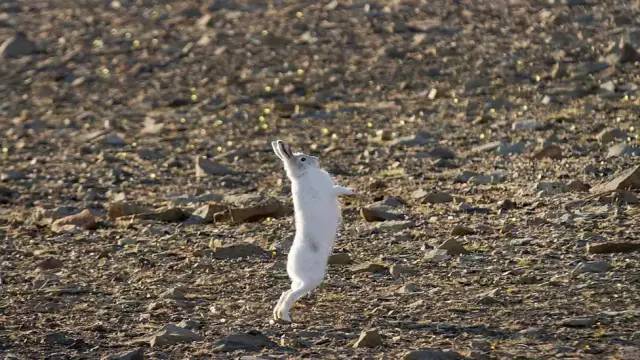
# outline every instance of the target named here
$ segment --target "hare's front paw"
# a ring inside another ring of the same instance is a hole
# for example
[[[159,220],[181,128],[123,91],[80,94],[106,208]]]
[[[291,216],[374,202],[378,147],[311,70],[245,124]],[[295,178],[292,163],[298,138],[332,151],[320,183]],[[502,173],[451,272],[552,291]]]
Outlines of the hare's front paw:
[[[276,322],[288,323],[292,322],[289,312],[282,309],[282,307],[276,307],[275,309],[274,307],[274,312],[273,317]]]

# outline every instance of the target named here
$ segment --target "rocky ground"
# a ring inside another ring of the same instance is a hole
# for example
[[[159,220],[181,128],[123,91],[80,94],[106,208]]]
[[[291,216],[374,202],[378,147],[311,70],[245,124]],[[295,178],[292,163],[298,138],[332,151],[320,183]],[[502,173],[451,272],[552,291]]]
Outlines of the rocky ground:
[[[640,3],[636,1],[549,0],[543,1],[315,1],[12,0],[0,2],[0,353],[7,359],[74,358],[152,359],[262,357],[454,359],[517,358],[640,359],[640,207],[638,198],[640,186]],[[288,182],[268,143],[276,137],[319,157],[340,183],[357,189],[362,196],[344,200],[344,223],[324,285],[295,306],[291,325],[269,323],[273,304],[288,284],[284,263],[293,232]]]

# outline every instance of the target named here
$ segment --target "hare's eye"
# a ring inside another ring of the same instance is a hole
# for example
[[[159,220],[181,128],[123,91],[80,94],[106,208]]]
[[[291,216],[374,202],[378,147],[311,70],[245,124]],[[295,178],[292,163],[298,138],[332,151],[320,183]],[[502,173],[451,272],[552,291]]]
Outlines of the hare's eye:
[[[306,161],[306,159],[307,158],[303,157],[299,160],[302,162]]]

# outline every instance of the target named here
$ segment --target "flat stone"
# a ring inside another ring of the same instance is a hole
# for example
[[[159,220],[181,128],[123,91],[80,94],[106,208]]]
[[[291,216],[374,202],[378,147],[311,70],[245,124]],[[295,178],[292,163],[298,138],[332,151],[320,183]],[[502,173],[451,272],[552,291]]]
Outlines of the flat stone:
[[[415,293],[420,292],[420,288],[415,284],[413,283],[407,283],[405,284],[397,290],[398,293],[403,294],[411,294]]]
[[[574,272],[577,273],[583,273],[587,272],[592,273],[600,273],[609,271],[611,267],[608,262],[604,261],[588,261],[586,262],[582,262],[575,267]]]
[[[640,146],[632,145],[625,143],[618,143],[610,146],[607,153],[607,157],[631,156],[640,156]]]
[[[542,181],[537,183],[535,189],[540,196],[551,196],[567,192],[569,190],[568,186],[561,182],[556,182]]]
[[[461,243],[454,239],[449,239],[437,247],[437,249],[446,251],[448,255],[453,256],[470,253],[464,248],[464,247]]]
[[[97,225],[96,219],[89,209],[85,209],[79,213],[61,218],[57,220],[52,223],[52,231],[59,232],[75,228],[86,230],[91,230],[96,229]]]
[[[134,219],[147,220],[152,220],[166,222],[180,222],[188,218],[189,214],[184,212],[181,208],[175,207],[168,207],[149,212],[134,215]]]
[[[592,317],[573,317],[575,318],[570,318],[562,320],[560,323],[561,326],[568,327],[582,328],[583,327],[591,327],[597,323],[596,319]]]
[[[512,123],[512,130],[516,131],[527,130],[537,130],[543,128],[543,124],[536,120],[524,120],[520,121],[516,121]]]
[[[213,251],[212,256],[216,259],[230,259],[268,255],[268,252],[259,246],[251,243],[247,243],[243,242],[232,244],[224,245],[219,241],[213,241],[210,246]]]
[[[195,161],[196,177],[215,176],[227,175],[235,173],[232,170],[225,166],[214,162],[208,159],[200,157],[196,157]]]
[[[18,170],[8,170],[1,173],[0,174],[0,181],[13,181],[26,179],[27,175],[23,172]]]
[[[389,267],[389,272],[393,278],[400,278],[404,275],[411,275],[416,273],[415,269],[406,265],[398,264],[394,264]]]
[[[353,346],[355,348],[362,348],[364,347],[369,348],[373,348],[383,345],[383,340],[381,336],[375,328],[370,330],[366,330],[362,331],[358,339]]]
[[[546,158],[555,159],[561,159],[563,156],[562,148],[558,145],[550,144],[543,147],[539,150],[535,152],[532,156],[533,159],[542,159]]]
[[[379,204],[374,204],[360,208],[360,214],[362,218],[369,222],[383,221],[394,220],[400,220],[404,219],[404,215],[395,209],[388,206],[383,205]]]
[[[226,207],[222,205],[218,204],[207,204],[200,207],[193,212],[185,222],[185,223],[190,224],[199,224],[212,223],[214,220],[214,214],[225,211]]]
[[[502,142],[500,141],[496,141],[474,147],[471,150],[472,153],[485,152],[494,151],[499,148],[502,144]]]
[[[432,192],[423,197],[422,200],[424,202],[435,204],[447,203],[453,201],[453,197],[449,194],[445,192],[439,191],[435,191],[437,192]]]
[[[521,154],[523,153],[525,148],[525,144],[521,142],[515,143],[513,143],[501,142],[497,149],[496,150],[498,154],[502,156],[515,155]]]
[[[238,350],[251,351],[258,351],[265,348],[270,348],[277,347],[277,344],[257,330],[251,330],[246,333],[240,333],[229,335],[215,342],[213,350],[215,352],[229,352]]]
[[[167,324],[149,338],[149,342],[151,347],[161,346],[172,345],[180,343],[186,343],[203,340],[203,337],[197,334],[190,330],[182,328],[174,324]]]
[[[461,360],[465,358],[462,355],[452,350],[447,349],[445,350],[427,348],[425,349],[408,351],[402,355],[402,360]]]
[[[637,251],[640,251],[640,242],[622,241],[615,242],[607,242],[595,244],[587,244],[587,253],[592,254],[597,254],[620,253],[625,253]]]
[[[636,189],[640,188],[640,164],[631,168],[629,168],[619,173],[614,179],[591,188],[591,193],[597,193],[608,192],[618,190],[625,190]]]
[[[160,298],[166,299],[181,300],[185,300],[188,289],[185,287],[181,286],[177,286],[171,288],[164,292],[160,295]]]
[[[410,220],[387,220],[389,221],[379,222],[375,223],[375,229],[379,231],[386,232],[398,232],[405,229],[410,228],[414,226],[414,222]]]
[[[231,221],[237,224],[247,222],[259,221],[268,217],[276,218],[284,216],[289,212],[277,199],[260,195],[255,193],[250,194],[234,195],[225,197],[224,201],[229,204],[228,217]],[[218,221],[217,215],[214,220]]]
[[[143,213],[147,213],[151,210],[146,207],[133,202],[119,201],[109,203],[108,208],[108,217],[113,220],[121,217],[139,214]]]
[[[497,184],[502,182],[506,179],[505,175],[497,172],[489,175],[480,174],[472,177],[467,182],[474,185],[478,185]]]
[[[389,142],[389,146],[403,146],[407,147],[416,146],[421,146],[429,144],[431,142],[431,138],[429,134],[425,132],[420,131],[415,134],[398,138]]]
[[[627,135],[626,131],[624,131],[618,128],[608,128],[603,130],[597,134],[596,139],[600,142],[604,144],[618,140],[626,139]]]
[[[467,183],[471,178],[481,176],[482,174],[473,171],[465,170],[455,176],[454,181],[456,183]],[[426,191],[423,196],[423,197],[426,196]]]
[[[137,349],[121,352],[117,354],[107,355],[102,357],[101,360],[144,360],[144,353],[142,348],[137,348]]]
[[[427,261],[436,263],[439,262],[444,261],[452,257],[449,255],[447,250],[443,249],[431,249],[425,253],[424,259]]]
[[[347,265],[352,263],[352,261],[351,256],[347,253],[335,253],[331,255],[330,256],[328,260],[328,264],[333,265]]]
[[[351,267],[351,272],[356,273],[367,273],[365,272],[374,273],[388,273],[389,269],[388,265],[381,263],[368,262],[370,263],[364,263],[355,265]]]

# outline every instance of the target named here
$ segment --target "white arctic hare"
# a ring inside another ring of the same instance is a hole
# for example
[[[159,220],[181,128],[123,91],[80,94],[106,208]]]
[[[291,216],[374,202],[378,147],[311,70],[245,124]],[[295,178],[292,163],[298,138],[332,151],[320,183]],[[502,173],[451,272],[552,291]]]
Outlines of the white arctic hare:
[[[330,175],[320,167],[318,158],[301,153],[293,153],[289,145],[280,140],[271,143],[275,153],[282,161],[291,185],[295,216],[295,225],[296,231],[293,243],[288,255],[287,271],[292,283],[290,289],[282,293],[273,311],[273,316],[276,321],[291,322],[290,310],[294,303],[302,296],[312,291],[322,282],[326,272],[327,262],[332,250],[337,231],[341,218],[341,214],[338,199],[338,195],[354,195],[351,189],[335,185]]]

